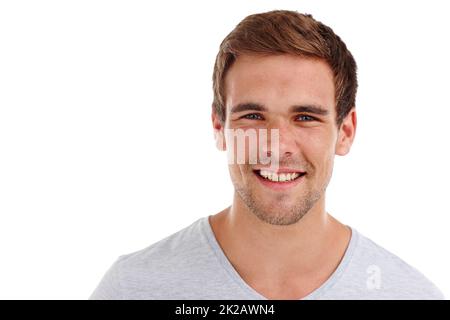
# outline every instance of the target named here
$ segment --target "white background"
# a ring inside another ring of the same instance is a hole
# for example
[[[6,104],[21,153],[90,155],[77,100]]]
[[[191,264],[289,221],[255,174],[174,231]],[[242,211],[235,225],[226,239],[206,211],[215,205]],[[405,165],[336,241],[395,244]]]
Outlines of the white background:
[[[307,13],[328,25],[344,40],[356,59],[359,69],[359,90],[357,98],[358,124],[356,140],[350,155],[336,158],[333,178],[327,193],[327,210],[341,221],[352,226],[421,271],[450,297],[450,260],[447,252],[450,241],[449,163],[450,111],[449,95],[450,51],[448,36],[450,26],[444,1],[413,2],[409,1],[165,1],[0,1],[0,299],[87,299],[107,269],[119,255],[139,250],[184,227],[200,217],[216,213],[230,204],[233,190],[226,166],[226,154],[215,150],[210,119],[213,65],[220,41],[248,14],[277,9],[289,9]]]

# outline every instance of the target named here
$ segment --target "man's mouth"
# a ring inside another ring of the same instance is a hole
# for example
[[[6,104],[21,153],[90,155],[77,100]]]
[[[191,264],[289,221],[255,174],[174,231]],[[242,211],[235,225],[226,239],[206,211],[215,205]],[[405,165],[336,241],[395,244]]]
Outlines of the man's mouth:
[[[290,172],[275,172],[267,170],[261,169],[259,170],[253,170],[255,174],[256,174],[260,177],[266,180],[274,182],[285,183],[294,181],[298,179],[306,174],[306,172],[298,172],[294,171]]]

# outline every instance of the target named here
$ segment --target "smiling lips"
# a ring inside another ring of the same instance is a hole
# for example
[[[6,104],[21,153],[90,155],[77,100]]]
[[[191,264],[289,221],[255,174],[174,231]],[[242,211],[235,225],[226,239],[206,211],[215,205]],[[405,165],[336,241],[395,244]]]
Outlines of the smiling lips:
[[[256,175],[257,174],[264,179],[269,181],[281,183],[289,182],[293,181],[306,174],[306,172],[291,170],[290,171],[285,169],[281,170],[278,170],[278,172],[275,172],[263,169],[259,169],[261,170],[255,170]]]

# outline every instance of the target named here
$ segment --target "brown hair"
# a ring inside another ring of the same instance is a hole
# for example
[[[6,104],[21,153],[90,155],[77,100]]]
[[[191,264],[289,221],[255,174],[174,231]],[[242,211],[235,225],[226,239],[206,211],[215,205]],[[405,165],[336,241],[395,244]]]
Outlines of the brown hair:
[[[226,73],[238,56],[244,54],[291,54],[311,58],[317,58],[325,60],[333,71],[336,102],[336,122],[339,127],[344,118],[355,105],[355,100],[357,88],[356,62],[343,41],[335,34],[331,28],[317,21],[309,14],[301,14],[296,11],[280,10],[274,10],[268,12],[249,15],[236,26],[232,32],[228,34],[222,42],[215,62],[213,74],[213,86],[214,98],[213,105],[220,120],[224,122],[226,118],[224,84]]]

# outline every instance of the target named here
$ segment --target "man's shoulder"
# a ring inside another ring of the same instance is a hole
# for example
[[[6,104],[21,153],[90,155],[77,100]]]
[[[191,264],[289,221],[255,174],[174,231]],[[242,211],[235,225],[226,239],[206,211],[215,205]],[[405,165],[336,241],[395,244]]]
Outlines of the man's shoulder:
[[[207,271],[213,269],[210,261],[214,261],[208,246],[204,231],[205,225],[205,216],[193,222],[189,225],[142,249],[131,253],[120,255],[113,263],[92,295],[89,299],[157,299],[177,296],[182,297],[184,289],[179,287],[180,281],[189,285]]]
[[[133,267],[150,269],[149,267],[161,265],[162,266],[170,264],[172,260],[179,260],[186,256],[192,255],[196,249],[200,247],[202,242],[201,225],[203,218],[199,218],[190,224],[175,232],[157,241],[142,249],[129,253],[118,256],[117,262],[120,266],[128,268]]]
[[[444,297],[441,291],[420,271],[384,247],[354,229],[353,230],[357,233],[358,241],[352,260],[352,271],[359,272],[365,281],[365,288],[374,293],[389,293],[385,298],[391,298],[395,299],[399,298],[408,299],[443,299]]]

